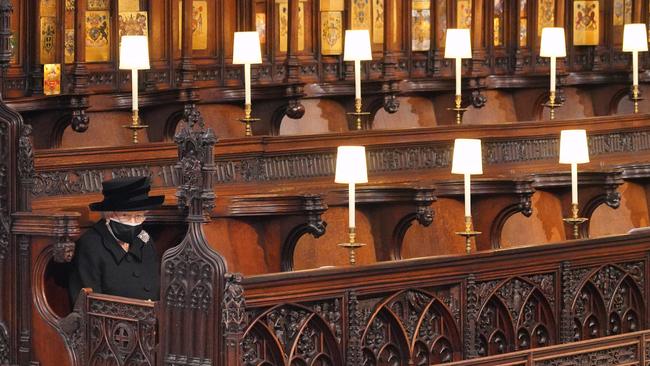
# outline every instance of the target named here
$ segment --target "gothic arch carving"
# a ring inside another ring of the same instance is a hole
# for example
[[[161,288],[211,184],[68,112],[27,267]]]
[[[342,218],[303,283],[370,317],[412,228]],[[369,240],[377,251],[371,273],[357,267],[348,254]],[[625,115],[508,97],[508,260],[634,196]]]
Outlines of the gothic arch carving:
[[[554,344],[557,325],[554,314],[554,281],[551,274],[526,277],[512,277],[505,280],[499,280],[480,283],[478,287],[480,310],[476,319],[477,355],[485,356]]]
[[[373,313],[365,323],[365,328],[362,337],[363,358],[367,364],[385,364],[390,360],[400,363],[414,362],[416,364],[433,364],[449,362],[460,359],[462,352],[462,343],[456,320],[447,306],[435,296],[420,290],[404,290],[390,296],[379,303]]]
[[[285,304],[273,307],[263,312],[254,319],[243,335],[243,360],[245,366],[254,365],[284,366],[297,365],[336,365],[343,364],[339,341],[334,330],[322,316],[315,311],[307,307],[295,304]]]
[[[643,292],[643,276],[644,262],[635,262],[616,265],[608,264],[591,270],[585,269],[574,270],[576,276],[580,276],[584,279],[575,286],[576,294],[571,304],[571,313],[573,325],[572,340],[577,341],[626,332],[645,327],[645,304]]]

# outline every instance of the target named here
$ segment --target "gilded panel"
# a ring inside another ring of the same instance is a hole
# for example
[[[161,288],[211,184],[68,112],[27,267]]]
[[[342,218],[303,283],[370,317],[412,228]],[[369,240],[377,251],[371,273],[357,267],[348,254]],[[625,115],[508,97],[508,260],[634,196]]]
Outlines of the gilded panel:
[[[45,95],[58,95],[61,91],[60,87],[61,75],[61,64],[44,64],[43,76],[43,90]]]
[[[343,51],[343,28],[342,13],[337,11],[321,12],[321,53],[324,55],[340,55]]]
[[[471,0],[457,0],[457,13],[456,22],[457,28],[471,29],[472,19],[472,5]]]
[[[56,49],[55,51],[56,39],[56,17],[40,17],[40,31],[41,35],[40,40],[40,63],[54,63],[55,61]]]
[[[207,1],[203,0],[193,0],[192,25],[192,50],[203,50],[207,49],[207,44],[208,20],[207,13],[208,9],[207,5]],[[183,1],[179,0],[179,48],[182,48],[182,7]]]
[[[119,0],[118,4],[118,8],[120,12],[136,12],[141,10],[140,7],[140,0]]]
[[[266,14],[263,12],[259,12],[255,14],[255,21],[256,31],[258,32],[261,44],[265,44],[266,42]]]
[[[518,36],[519,40],[519,47],[527,47],[528,25],[528,19],[527,0],[519,0],[519,32]]]
[[[372,27],[372,39],[373,43],[380,44],[384,42],[384,0],[373,0],[372,9],[373,14]]]
[[[599,39],[599,1],[582,1],[574,1],[573,38],[573,45],[598,45]]]
[[[119,36],[128,35],[141,35],[148,36],[148,15],[146,11],[138,11],[134,12],[119,12]]]
[[[447,26],[447,16],[446,14],[447,10],[446,1],[436,1],[436,20],[435,24],[436,28],[436,37],[439,47],[444,47],[445,37]]]
[[[555,23],[555,0],[538,0],[538,7],[537,20],[538,26],[537,33],[538,37],[541,37],[542,29],[546,27],[553,27]]]
[[[110,10],[109,6],[110,6],[109,0],[88,0],[87,5],[87,10],[99,11],[100,10]]]
[[[371,5],[369,0],[352,0],[352,12],[351,10],[352,18],[352,29],[364,29],[371,30]]]
[[[85,31],[86,62],[102,62],[109,61],[110,57],[110,20],[110,11],[86,11],[85,16]]]
[[[413,51],[428,51],[430,48],[430,33],[431,29],[430,6],[430,1],[426,0],[412,0],[412,38],[411,43]]]

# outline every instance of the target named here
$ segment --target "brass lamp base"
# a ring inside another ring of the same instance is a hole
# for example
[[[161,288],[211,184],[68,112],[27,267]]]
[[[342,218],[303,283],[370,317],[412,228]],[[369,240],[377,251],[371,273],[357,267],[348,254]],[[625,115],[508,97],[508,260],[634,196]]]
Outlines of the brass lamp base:
[[[556,94],[555,90],[550,92],[549,101],[546,103],[542,105],[550,109],[550,119],[553,120],[555,119],[555,109],[560,107],[564,104],[560,102],[556,102]]]
[[[368,112],[362,112],[362,104],[361,99],[355,99],[355,111],[353,112],[348,112],[347,115],[350,115],[355,117],[355,129],[358,130],[362,130],[363,125],[362,124],[362,119],[370,115],[370,113]]]
[[[634,105],[634,112],[635,114],[639,113],[639,109],[638,102],[643,99],[640,95],[638,85],[633,85],[632,90],[632,95],[630,99],[633,101]]]
[[[238,120],[245,124],[245,136],[252,136],[252,131],[251,124],[260,120],[259,118],[255,118],[251,117],[252,112],[252,108],[251,104],[245,104],[245,116],[243,117]]]
[[[455,234],[461,236],[465,237],[466,251],[467,255],[471,253],[471,238],[479,235],[483,232],[475,231],[472,228],[472,217],[470,216],[465,216],[465,231],[455,232]]]
[[[461,95],[456,95],[455,98],[455,107],[453,108],[447,108],[447,110],[455,111],[456,113],[456,124],[461,124],[462,122],[462,117],[464,113],[469,109],[465,108],[462,108],[461,105],[462,98]]]
[[[349,228],[349,242],[337,244],[341,247],[349,249],[349,262],[352,266],[356,264],[356,254],[355,249],[361,248],[366,244],[360,243],[355,242],[356,236],[355,228]]]
[[[572,216],[568,218],[563,218],[563,221],[568,224],[573,226],[573,235],[575,239],[579,239],[579,226],[583,224],[590,219],[586,218],[580,217],[578,217],[578,205],[574,203],[573,202],[571,207],[572,211]]]
[[[148,128],[148,125],[140,124],[139,113],[138,115],[138,110],[134,110],[133,112],[132,119],[132,123],[129,125],[123,125],[123,127],[132,130],[133,136],[132,142],[135,144],[139,143],[138,142],[138,130]]]

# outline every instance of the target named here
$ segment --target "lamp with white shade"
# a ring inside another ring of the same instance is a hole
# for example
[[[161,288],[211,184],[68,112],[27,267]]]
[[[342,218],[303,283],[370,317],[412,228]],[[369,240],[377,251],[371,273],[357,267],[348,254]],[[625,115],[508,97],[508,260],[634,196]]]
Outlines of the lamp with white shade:
[[[138,101],[138,70],[145,70],[150,68],[149,58],[148,41],[147,36],[130,36],[122,36],[120,46],[120,56],[119,69],[126,70],[131,70],[132,90],[132,123],[123,127],[133,130],[133,143],[138,143],[137,131],[141,129],[147,128],[148,126],[140,123]]]
[[[571,186],[572,190],[571,201],[571,217],[562,219],[566,222],[572,225],[574,229],[573,233],[576,240],[579,236],[578,226],[587,221],[587,218],[578,217],[578,193],[577,164],[589,163],[589,157],[588,144],[586,130],[578,129],[580,130],[562,130],[560,138],[560,151],[559,164],[571,164]]]
[[[633,24],[625,24],[624,28],[623,45],[622,50],[625,52],[632,52],[633,72],[633,82],[632,99],[634,102],[634,113],[638,113],[638,102],[639,98],[638,81],[638,53],[648,51],[647,31],[645,23],[635,23]]]
[[[344,61],[354,61],[355,89],[355,112],[349,114],[356,116],[355,126],[357,130],[362,130],[362,124],[361,117],[370,114],[367,112],[362,112],[361,85],[361,61],[365,61],[372,60],[372,53],[369,32],[368,30],[346,30],[345,34],[344,57]]]
[[[461,91],[461,59],[472,57],[470,31],[469,29],[458,29],[450,28],[446,30],[445,49],[444,58],[455,59],[455,108],[450,109],[456,112],[456,123],[459,124],[462,122],[462,113],[467,110],[461,107],[462,96]]]
[[[566,48],[564,28],[558,27],[547,27],[542,29],[540,52],[541,57],[550,57],[550,93],[549,102],[544,105],[550,108],[550,119],[555,119],[555,108],[559,107],[563,104],[556,102],[556,57],[566,57]]]
[[[465,224],[465,231],[455,233],[466,238],[466,252],[470,254],[471,248],[471,238],[482,233],[472,229],[471,200],[471,175],[478,174],[482,174],[482,163],[481,140],[477,139],[455,139],[452,162],[452,174],[463,174],[464,178]]]
[[[349,238],[348,242],[340,244],[339,245],[350,250],[350,264],[354,265],[356,261],[355,249],[366,245],[356,242],[356,229],[355,215],[356,211],[355,204],[355,185],[361,183],[368,183],[365,147],[361,146],[339,146],[337,150],[337,154],[335,180],[336,183],[348,184],[349,190]]]
[[[240,119],[246,126],[245,133],[247,137],[252,135],[251,123],[260,119],[250,117],[252,113],[251,90],[251,64],[257,64],[262,63],[259,33],[256,31],[249,31],[245,32],[235,32],[233,44],[233,64],[244,64],[245,102],[245,114],[244,118]]]

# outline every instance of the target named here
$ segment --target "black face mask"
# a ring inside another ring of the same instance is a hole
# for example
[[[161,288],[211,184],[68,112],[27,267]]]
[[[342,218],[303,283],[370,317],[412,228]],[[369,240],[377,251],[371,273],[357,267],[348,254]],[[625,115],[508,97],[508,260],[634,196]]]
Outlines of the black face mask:
[[[142,230],[142,224],[137,225],[133,226],[117,222],[113,220],[109,220],[109,224],[113,233],[117,239],[127,243],[132,244],[137,236]]]

